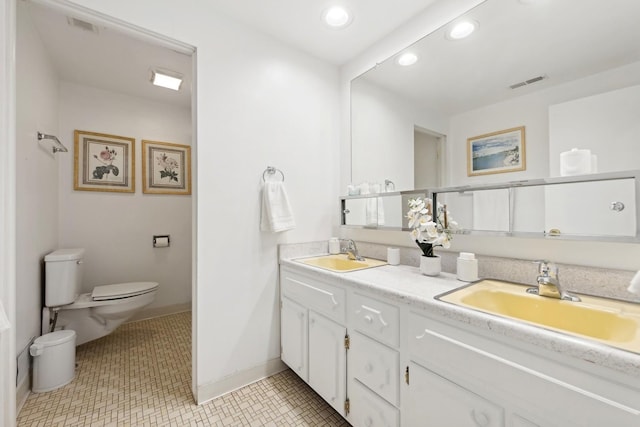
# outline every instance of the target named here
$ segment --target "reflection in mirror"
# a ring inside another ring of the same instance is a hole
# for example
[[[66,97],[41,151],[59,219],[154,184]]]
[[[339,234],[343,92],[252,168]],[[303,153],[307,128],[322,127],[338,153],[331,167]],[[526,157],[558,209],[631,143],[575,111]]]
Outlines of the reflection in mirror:
[[[464,15],[479,23],[478,30],[463,40],[451,40],[445,35],[448,25],[403,50],[417,54],[418,60],[413,66],[401,67],[394,56],[352,81],[351,93],[352,115],[352,182],[394,180],[397,190],[480,184],[561,176],[560,154],[575,148],[590,150],[598,164],[573,168],[576,173],[621,171],[637,168],[640,148],[633,138],[640,133],[640,121],[637,116],[640,106],[640,27],[635,21],[640,14],[640,1],[622,0],[575,0],[526,2],[515,0],[487,0]],[[467,138],[519,126],[525,126],[527,163],[525,171],[479,176],[467,176]],[[422,153],[416,145],[423,134],[434,136],[433,147],[442,151]],[[419,172],[436,171],[436,178],[418,178]],[[528,191],[516,197],[524,199]]]
[[[341,201],[342,225],[346,226],[362,228],[375,228],[394,229],[399,230],[407,227],[407,220],[404,216],[409,199],[419,197],[425,198],[426,191],[412,191],[410,192],[403,192],[383,193],[370,196],[350,197],[344,197]]]
[[[635,241],[640,237],[637,204],[639,191],[637,170],[621,173],[595,174],[584,177],[523,181],[506,184],[501,188],[497,185],[475,187],[461,187],[434,189],[434,196],[437,202],[445,204],[457,219],[461,233],[472,233],[497,232],[501,234],[564,238],[580,238]]]

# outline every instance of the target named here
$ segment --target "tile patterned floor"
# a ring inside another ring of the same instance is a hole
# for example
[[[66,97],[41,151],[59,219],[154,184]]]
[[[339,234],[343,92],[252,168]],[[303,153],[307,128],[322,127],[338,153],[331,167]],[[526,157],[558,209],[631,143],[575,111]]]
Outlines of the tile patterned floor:
[[[193,403],[191,392],[191,313],[187,312],[123,325],[111,335],[78,347],[76,376],[70,384],[49,393],[32,393],[19,414],[17,426],[216,426],[266,426],[270,427],[293,426],[348,426],[350,425],[291,371],[286,371],[248,386],[199,406]]]

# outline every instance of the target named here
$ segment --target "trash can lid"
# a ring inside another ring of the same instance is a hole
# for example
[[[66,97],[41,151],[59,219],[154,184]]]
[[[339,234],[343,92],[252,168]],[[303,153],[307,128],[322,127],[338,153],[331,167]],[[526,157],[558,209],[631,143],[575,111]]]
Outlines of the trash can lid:
[[[46,347],[51,346],[58,345],[67,342],[71,340],[75,340],[76,333],[72,330],[62,330],[48,333],[39,337],[34,340],[34,344],[38,344]]]

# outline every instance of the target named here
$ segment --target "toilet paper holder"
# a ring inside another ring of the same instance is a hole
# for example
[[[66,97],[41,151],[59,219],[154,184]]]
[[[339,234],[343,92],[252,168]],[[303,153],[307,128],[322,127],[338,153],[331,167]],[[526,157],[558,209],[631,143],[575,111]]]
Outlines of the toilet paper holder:
[[[153,238],[153,247],[155,248],[168,247],[170,246],[170,235],[154,235]]]

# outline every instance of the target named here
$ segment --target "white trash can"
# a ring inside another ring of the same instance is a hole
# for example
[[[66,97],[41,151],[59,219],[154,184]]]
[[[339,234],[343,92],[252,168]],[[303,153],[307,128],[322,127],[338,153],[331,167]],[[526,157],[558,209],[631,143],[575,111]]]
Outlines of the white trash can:
[[[75,373],[75,353],[76,333],[72,330],[61,330],[54,332],[45,334],[35,339],[33,344],[30,347],[30,353],[33,358],[33,378],[32,391],[37,393],[52,391],[67,384],[73,380]]]

